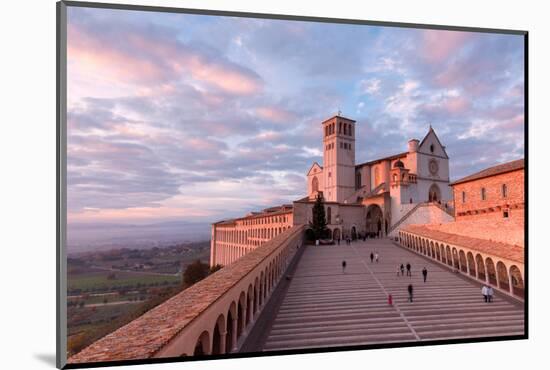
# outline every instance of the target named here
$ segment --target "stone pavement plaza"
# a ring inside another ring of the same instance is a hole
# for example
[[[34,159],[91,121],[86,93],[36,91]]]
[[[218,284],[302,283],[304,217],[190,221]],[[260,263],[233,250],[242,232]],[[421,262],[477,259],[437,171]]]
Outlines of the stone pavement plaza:
[[[460,276],[445,267],[395,245],[388,238],[354,242],[349,246],[342,242],[340,246],[308,246],[300,260],[263,346],[263,351],[319,347],[342,346],[414,341],[513,335],[522,335],[524,331],[524,319],[523,304],[496,293],[493,303],[484,303],[479,284]],[[397,267],[408,262],[412,265],[412,277],[397,275]],[[414,286],[414,302],[409,304],[407,289],[409,282]],[[380,258],[378,263],[370,263],[370,252],[378,251]],[[428,269],[427,283],[423,283],[421,271],[424,266]],[[393,307],[387,303],[387,294],[393,295]],[[345,273],[341,272],[343,259],[347,264]]]

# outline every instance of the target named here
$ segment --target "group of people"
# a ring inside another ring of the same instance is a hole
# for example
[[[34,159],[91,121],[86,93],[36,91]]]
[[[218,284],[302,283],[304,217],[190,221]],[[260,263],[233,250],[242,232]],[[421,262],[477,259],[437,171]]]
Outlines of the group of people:
[[[397,272],[397,276],[403,276],[404,274],[405,268],[406,266],[407,276],[412,277],[411,268],[411,267],[410,263],[407,263],[405,267],[402,262],[399,267],[398,265]],[[423,279],[424,283],[425,283],[427,279],[428,271],[426,267],[425,266],[422,270]]]
[[[483,285],[481,291],[484,298],[484,302],[488,303],[493,301],[494,291],[492,287],[490,286]]]
[[[351,243],[352,239],[349,237],[345,237],[344,239],[346,243],[346,245],[351,245]],[[337,238],[339,239],[336,239],[337,243],[337,245],[340,245],[342,239],[341,238]]]
[[[377,251],[374,251],[374,254],[372,251],[370,254],[370,259],[372,264],[373,262],[374,260],[377,264],[379,260],[379,255]]]

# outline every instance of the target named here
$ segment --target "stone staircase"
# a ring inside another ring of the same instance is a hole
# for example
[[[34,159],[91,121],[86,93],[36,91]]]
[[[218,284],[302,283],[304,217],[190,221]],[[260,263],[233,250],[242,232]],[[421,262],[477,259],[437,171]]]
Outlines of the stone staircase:
[[[350,246],[308,246],[297,267],[287,292],[275,317],[263,348],[264,351],[321,347],[343,346],[445,339],[483,337],[524,334],[524,320],[523,305],[497,294],[492,303],[484,303],[478,285],[455,274],[445,268],[395,245],[386,239],[355,242]],[[397,276],[397,267],[408,262],[412,264],[412,277]],[[414,286],[414,302],[409,304],[407,289],[409,282]],[[376,249],[381,256],[378,263],[371,263],[369,255]],[[425,265],[428,270],[428,279],[424,284],[420,271]],[[393,307],[386,302],[388,294],[393,296]],[[346,272],[342,273],[342,259],[347,261]]]

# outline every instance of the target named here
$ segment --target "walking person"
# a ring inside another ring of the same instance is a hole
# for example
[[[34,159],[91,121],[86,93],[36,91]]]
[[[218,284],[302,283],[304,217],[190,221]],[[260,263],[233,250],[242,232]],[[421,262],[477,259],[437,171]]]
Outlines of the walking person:
[[[493,297],[494,293],[493,289],[490,285],[487,290],[488,302],[492,302],[493,301]]]
[[[374,255],[372,251],[370,254],[370,258],[372,264],[373,263]]]
[[[487,303],[488,301],[488,289],[486,285],[483,285],[481,291],[482,294],[484,298],[484,302]]]
[[[412,276],[411,271],[411,267],[410,263],[407,263],[406,267],[407,271],[407,276],[413,277]]]
[[[379,260],[379,255],[377,251],[375,253],[375,260],[377,264]]]
[[[342,272],[345,273],[345,269],[347,264],[345,260],[343,260],[342,263]]]
[[[409,284],[407,289],[408,289],[409,298],[409,302],[413,303],[413,285],[411,284]]]
[[[400,269],[402,277],[404,274],[404,266],[401,262]]]
[[[399,277],[400,276],[400,272],[401,270],[399,266],[397,268],[397,276]]]
[[[424,284],[426,281],[428,272],[425,266],[422,271],[423,278]]]

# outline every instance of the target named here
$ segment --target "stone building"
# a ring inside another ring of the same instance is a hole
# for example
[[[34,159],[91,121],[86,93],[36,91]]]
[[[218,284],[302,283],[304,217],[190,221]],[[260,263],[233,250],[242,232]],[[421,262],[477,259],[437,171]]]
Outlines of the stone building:
[[[356,137],[356,121],[337,115],[322,122],[323,164],[313,163],[306,175],[307,181],[307,195],[289,205],[268,209],[258,214],[252,213],[242,218],[217,222],[212,225],[211,246],[211,264],[227,265],[246,253],[269,240],[292,225],[308,225],[312,218],[312,208],[318,193],[323,196],[330,239],[354,238],[366,235],[372,237],[395,236],[397,228],[412,223],[443,223],[452,221],[452,194],[449,184],[449,158],[442,143],[431,126],[422,140],[411,139],[406,146],[406,151],[361,163],[356,163],[355,152],[359,141]]]
[[[520,159],[488,168],[476,173],[458,180],[452,183],[453,193],[457,220],[480,219],[510,219],[522,222],[524,215],[524,160]]]
[[[406,247],[454,267],[455,269],[513,296],[522,298],[524,294],[525,203],[524,194],[524,160],[520,159],[488,168],[458,180],[452,183],[456,216],[456,221],[440,224],[408,225],[400,229],[398,234],[400,243]]]

